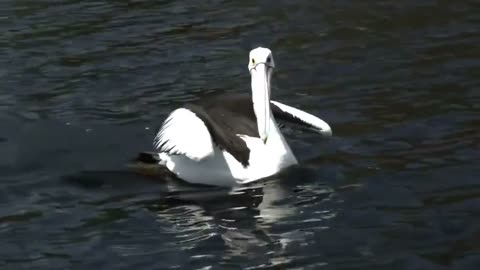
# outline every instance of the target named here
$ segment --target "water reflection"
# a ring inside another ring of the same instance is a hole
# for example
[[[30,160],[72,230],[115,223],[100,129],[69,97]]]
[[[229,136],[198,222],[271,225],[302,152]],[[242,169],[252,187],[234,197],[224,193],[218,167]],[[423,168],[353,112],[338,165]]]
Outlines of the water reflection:
[[[320,230],[329,228],[324,222],[335,217],[337,210],[322,207],[323,202],[333,199],[335,193],[331,187],[320,183],[304,168],[293,168],[273,178],[232,189],[191,185],[175,179],[167,178],[153,182],[149,178],[142,179],[137,176],[124,174],[123,178],[131,183],[127,191],[122,185],[122,176],[109,172],[84,172],[68,179],[89,189],[94,188],[97,193],[103,189],[109,192],[107,198],[97,199],[88,203],[109,209],[108,212],[100,212],[99,216],[89,218],[81,227],[83,228],[104,222],[108,223],[128,215],[128,209],[133,207],[147,209],[154,215],[155,222],[162,232],[174,238],[175,247],[189,253],[192,260],[208,257],[215,257],[227,263],[239,258],[255,258],[269,265],[275,265],[289,262],[285,252],[292,246],[297,246],[306,241],[310,235],[303,230],[293,229],[300,222],[313,226]],[[309,214],[304,220],[296,220],[302,216],[302,210],[315,204],[317,208],[324,208],[313,216]],[[140,252],[124,247],[118,249],[122,254]],[[204,246],[209,246],[208,250],[203,249]],[[109,179],[115,179],[114,184]]]
[[[195,198],[188,194],[188,199],[182,202],[193,203],[194,207],[198,207],[197,211],[192,211],[184,218],[189,221],[186,230],[192,230],[192,223],[215,228],[213,234],[223,240],[224,248],[223,260],[228,261],[236,257],[264,257],[265,263],[273,265],[287,262],[286,258],[282,258],[282,254],[292,242],[298,243],[306,240],[301,232],[291,232],[284,234],[278,234],[271,230],[276,225],[288,226],[293,215],[302,210],[293,201],[298,199],[298,193],[308,193],[300,187],[294,188],[280,178],[277,178],[228,191],[195,191]],[[310,198],[304,200],[319,200],[319,204],[330,196],[333,191],[326,186],[322,189],[316,189],[314,195],[310,194]],[[178,216],[159,213],[159,218],[168,220],[177,221]],[[332,213],[328,213],[328,217],[320,214],[315,218],[319,221],[323,218],[331,218]],[[179,194],[175,197],[184,200],[186,194]]]

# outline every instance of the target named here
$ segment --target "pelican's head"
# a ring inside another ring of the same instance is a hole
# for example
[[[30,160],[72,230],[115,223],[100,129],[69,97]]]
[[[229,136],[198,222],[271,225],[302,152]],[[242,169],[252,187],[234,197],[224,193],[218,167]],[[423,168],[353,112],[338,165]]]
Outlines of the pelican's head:
[[[272,53],[268,48],[259,47],[250,51],[248,68],[251,75],[252,98],[253,100],[254,110],[257,120],[258,133],[265,144],[267,141],[270,130],[271,115],[270,106],[270,96],[271,88],[270,83],[273,70],[275,66]]]
[[[250,72],[259,64],[263,64],[272,68],[272,70],[275,66],[271,50],[267,48],[259,47],[250,51],[248,68]]]

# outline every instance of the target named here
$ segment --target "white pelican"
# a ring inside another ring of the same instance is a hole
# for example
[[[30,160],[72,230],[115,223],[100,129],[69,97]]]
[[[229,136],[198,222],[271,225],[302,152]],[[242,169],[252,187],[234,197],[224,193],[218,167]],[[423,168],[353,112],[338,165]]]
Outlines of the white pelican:
[[[275,120],[284,120],[305,126],[321,134],[330,136],[332,132],[330,126],[322,120],[310,114],[278,102],[270,100],[271,86],[271,77],[275,64],[271,51],[267,48],[260,47],[250,51],[248,69],[251,75],[251,94],[244,94],[226,95],[200,100],[173,111],[163,123],[154,140],[155,153],[152,157],[160,164],[164,166],[178,177],[190,183],[224,186],[231,186],[250,182],[276,174],[283,169],[292,165],[297,164],[297,160],[278,127]]]

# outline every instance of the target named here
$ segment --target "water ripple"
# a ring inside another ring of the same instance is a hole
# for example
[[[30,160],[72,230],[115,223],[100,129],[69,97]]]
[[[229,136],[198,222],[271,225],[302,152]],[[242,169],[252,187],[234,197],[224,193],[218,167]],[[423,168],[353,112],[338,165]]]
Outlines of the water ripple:
[[[0,268],[105,268],[165,269],[170,268],[217,269],[229,268],[376,269],[475,269],[478,263],[478,172],[480,138],[478,134],[480,52],[478,48],[478,4],[474,1],[317,1],[210,1],[69,1],[7,1],[0,27],[5,38],[0,43],[0,130],[0,233],[2,237]],[[273,98],[315,114],[330,123],[335,133],[330,140],[290,128],[284,132],[302,164],[273,179],[232,191],[192,187],[167,178],[132,175],[125,166],[138,151],[150,150],[154,131],[169,112],[182,104],[211,94],[249,91],[248,51],[255,46],[269,46],[273,51],[278,64],[274,76]]]

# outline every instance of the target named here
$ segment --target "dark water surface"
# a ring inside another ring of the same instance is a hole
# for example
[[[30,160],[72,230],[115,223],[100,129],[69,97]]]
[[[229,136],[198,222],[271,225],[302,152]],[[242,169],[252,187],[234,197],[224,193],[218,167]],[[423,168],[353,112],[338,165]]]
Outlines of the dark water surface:
[[[6,0],[0,7],[0,224],[0,269],[9,269],[323,269],[480,269],[480,5],[478,1],[155,1]],[[335,135],[329,139],[291,129],[284,132],[302,165],[265,182],[229,194],[214,188],[202,188],[131,173],[126,165],[139,151],[150,149],[155,129],[173,108],[207,94],[251,91],[247,68],[248,50],[260,45],[271,48],[277,63],[272,94],[277,100],[313,113],[330,123]]]

